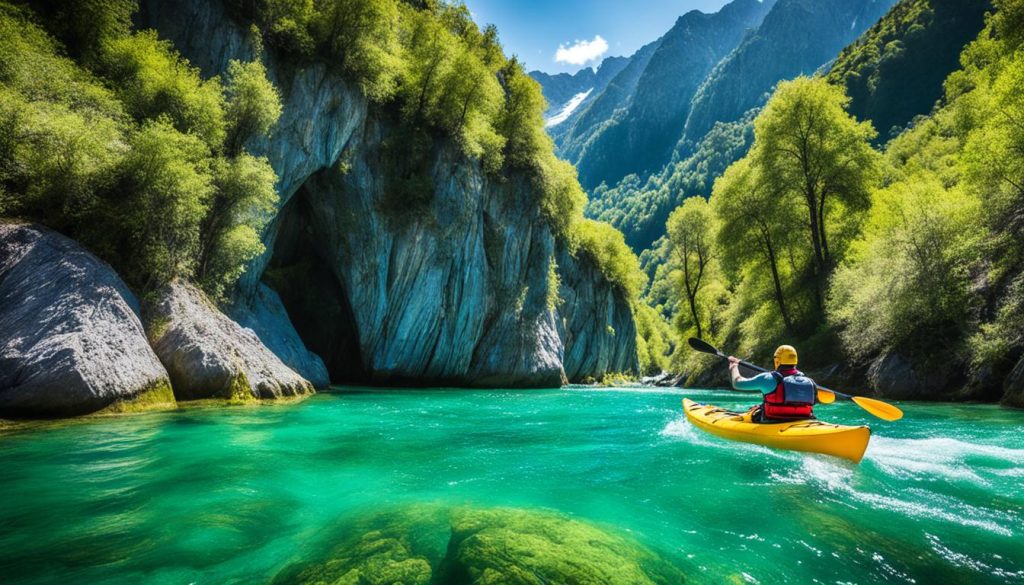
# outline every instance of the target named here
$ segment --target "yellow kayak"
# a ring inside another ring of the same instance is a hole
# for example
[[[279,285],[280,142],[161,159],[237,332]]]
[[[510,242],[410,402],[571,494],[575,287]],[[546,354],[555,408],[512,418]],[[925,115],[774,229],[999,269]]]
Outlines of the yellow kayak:
[[[850,426],[827,423],[811,419],[773,423],[752,423],[750,412],[738,413],[710,405],[700,404],[688,399],[683,399],[683,407],[688,420],[697,427],[709,433],[728,439],[752,443],[780,449],[819,453],[844,458],[859,464],[867,447],[870,437],[870,428],[866,426]]]

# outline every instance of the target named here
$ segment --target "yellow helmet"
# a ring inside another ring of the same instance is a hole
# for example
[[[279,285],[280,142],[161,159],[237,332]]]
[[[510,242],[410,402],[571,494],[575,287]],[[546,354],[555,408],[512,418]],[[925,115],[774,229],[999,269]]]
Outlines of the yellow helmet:
[[[798,356],[794,347],[789,345],[780,345],[776,350],[774,354],[775,369],[782,365],[790,365],[795,366],[798,362]]]

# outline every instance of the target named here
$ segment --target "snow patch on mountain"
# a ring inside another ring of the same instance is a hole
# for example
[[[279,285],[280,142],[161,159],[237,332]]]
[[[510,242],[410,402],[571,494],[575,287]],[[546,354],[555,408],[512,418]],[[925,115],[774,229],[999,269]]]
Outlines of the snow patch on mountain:
[[[559,111],[545,120],[545,127],[553,127],[563,122],[571,116],[572,114],[593,91],[594,88],[591,88],[586,91],[575,94]]]

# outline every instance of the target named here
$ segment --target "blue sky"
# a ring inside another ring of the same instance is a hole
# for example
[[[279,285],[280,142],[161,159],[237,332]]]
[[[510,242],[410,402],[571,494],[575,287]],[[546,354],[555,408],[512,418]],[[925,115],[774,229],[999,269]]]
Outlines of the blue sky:
[[[645,44],[664,34],[679,16],[692,9],[713,12],[718,10],[727,0],[573,0],[464,0],[480,26],[490,23],[497,25],[507,55],[517,54],[530,70],[537,69],[551,73],[576,71],[584,67],[598,64],[601,58],[614,55],[628,56]]]

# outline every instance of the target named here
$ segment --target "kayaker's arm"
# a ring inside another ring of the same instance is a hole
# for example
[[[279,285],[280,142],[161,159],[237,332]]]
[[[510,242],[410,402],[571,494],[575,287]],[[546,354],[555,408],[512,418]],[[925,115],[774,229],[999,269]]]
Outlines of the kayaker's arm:
[[[731,383],[734,390],[746,392],[768,393],[774,390],[775,386],[775,382],[770,373],[766,373],[760,374],[751,378],[744,378],[739,371],[739,366],[740,360],[730,355],[729,363]]]

